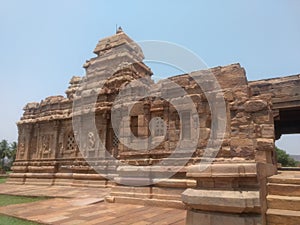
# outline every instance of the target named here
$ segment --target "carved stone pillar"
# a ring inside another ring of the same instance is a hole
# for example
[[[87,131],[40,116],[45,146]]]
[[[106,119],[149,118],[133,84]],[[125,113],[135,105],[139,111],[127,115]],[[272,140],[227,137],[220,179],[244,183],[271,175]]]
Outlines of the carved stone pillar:
[[[30,150],[31,152],[30,146],[32,134],[33,124],[26,124],[23,128],[23,133],[25,141],[24,158],[22,159],[29,160],[30,160]]]

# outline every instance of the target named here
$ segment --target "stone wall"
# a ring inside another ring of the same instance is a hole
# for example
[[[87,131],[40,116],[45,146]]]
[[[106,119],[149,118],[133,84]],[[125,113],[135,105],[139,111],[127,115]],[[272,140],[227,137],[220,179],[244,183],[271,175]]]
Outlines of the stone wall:
[[[251,91],[253,95],[269,94],[272,98],[272,108],[274,117],[275,133],[275,138],[278,139],[284,134],[291,134],[300,133],[300,120],[299,116],[300,112],[300,75],[294,75],[292,76],[282,77],[263,80],[255,81],[250,82]]]
[[[176,76],[161,80],[156,83],[151,79],[152,72],[143,62],[144,57],[140,48],[120,29],[116,35],[100,40],[94,51],[97,56],[87,61],[84,65],[86,72],[85,77],[73,77],[66,92],[67,97],[59,96],[49,97],[39,103],[30,103],[25,106],[23,116],[18,123],[19,138],[17,156],[9,182],[21,184],[67,185],[103,187],[113,187],[107,201],[170,206],[188,209],[187,224],[218,224],[221,219],[224,224],[264,224],[266,207],[266,178],[276,173],[276,161],[274,153],[274,118],[279,99],[283,102],[287,98],[296,102],[299,94],[298,89],[291,93],[282,88],[277,80],[253,82],[248,82],[243,68],[238,64],[234,64]],[[293,78],[285,78],[287,84],[299,81]],[[216,132],[222,125],[226,124],[223,134]],[[189,110],[189,99],[196,110]],[[224,118],[219,114],[223,109],[225,113]],[[143,148],[137,151],[135,146]],[[213,80],[209,77],[214,77],[218,85]]]

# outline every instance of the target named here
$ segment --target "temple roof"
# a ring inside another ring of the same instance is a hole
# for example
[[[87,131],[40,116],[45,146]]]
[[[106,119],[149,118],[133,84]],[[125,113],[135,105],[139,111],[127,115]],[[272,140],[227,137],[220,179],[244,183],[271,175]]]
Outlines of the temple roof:
[[[114,35],[113,35],[100,40],[99,41],[96,47],[93,52],[98,55],[101,53],[99,52],[105,51],[109,49],[114,48],[121,45],[130,43],[134,42],[122,29],[120,26]]]

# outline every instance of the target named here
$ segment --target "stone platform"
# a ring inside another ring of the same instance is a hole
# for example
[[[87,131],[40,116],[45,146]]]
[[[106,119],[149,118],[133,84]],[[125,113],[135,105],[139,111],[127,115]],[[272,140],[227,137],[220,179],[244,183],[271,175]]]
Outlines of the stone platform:
[[[18,195],[27,196],[48,196],[53,198],[36,202],[12,205],[0,207],[0,214],[2,214],[46,224],[73,225],[79,224],[92,225],[100,225],[119,224],[123,225],[130,224],[138,225],[157,224],[161,225],[166,224],[181,225],[185,224],[186,211],[178,209],[155,207],[140,205],[113,203],[113,204],[104,202],[104,198],[108,195],[110,188],[86,188],[62,186],[44,186],[22,185],[18,185],[0,184],[0,194]]]

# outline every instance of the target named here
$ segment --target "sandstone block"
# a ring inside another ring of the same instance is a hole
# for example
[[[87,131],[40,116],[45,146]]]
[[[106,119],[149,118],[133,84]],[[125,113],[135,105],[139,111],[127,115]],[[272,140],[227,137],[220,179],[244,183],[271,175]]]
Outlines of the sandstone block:
[[[257,141],[257,149],[261,151],[273,151],[274,149],[274,140],[272,139],[262,138],[258,138]]]
[[[232,139],[231,137],[231,146],[247,147],[249,147],[253,146],[253,140],[246,138],[233,137]]]
[[[260,213],[260,208],[259,191],[230,191],[208,190],[204,190],[186,189],[182,194],[182,201],[191,208],[206,211],[220,212],[233,213],[250,213],[248,212],[256,213]]]
[[[260,111],[266,109],[268,105],[267,104],[265,101],[261,100],[250,100],[245,103],[245,111],[248,112],[255,112]]]
[[[262,225],[262,219],[260,215],[233,214],[231,213],[222,214],[220,213],[210,213],[192,210],[188,210],[187,215],[186,221],[186,225],[218,225],[222,224],[223,225]]]
[[[262,137],[267,138],[271,138],[273,139],[275,134],[274,125],[272,124],[265,124],[261,125],[261,131]]]

